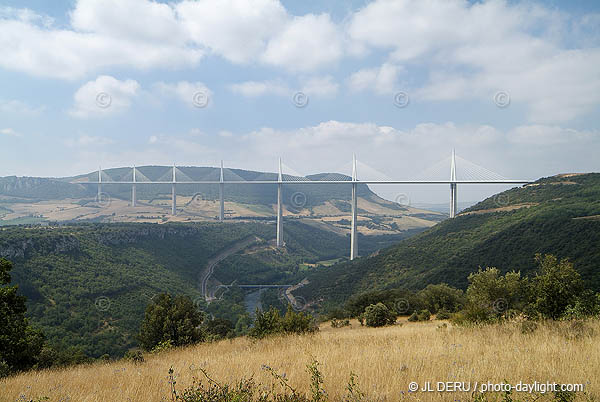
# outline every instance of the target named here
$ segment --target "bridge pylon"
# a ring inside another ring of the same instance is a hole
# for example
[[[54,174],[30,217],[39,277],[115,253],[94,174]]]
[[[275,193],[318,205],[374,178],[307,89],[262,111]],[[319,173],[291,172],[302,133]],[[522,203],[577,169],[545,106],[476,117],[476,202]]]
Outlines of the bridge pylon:
[[[352,215],[351,220],[351,239],[350,260],[354,260],[358,255],[357,228],[357,169],[356,156],[357,155],[353,154],[352,169],[352,189],[351,212]]]
[[[277,237],[276,244],[278,248],[282,246],[283,242],[283,231],[282,208],[282,183],[283,179],[282,170],[282,165],[281,158],[279,158],[278,169],[277,194]]]
[[[458,211],[457,204],[457,194],[456,171],[456,161],[455,150],[453,149],[451,157],[450,186],[450,218],[455,218]]]
[[[172,173],[172,198],[171,215],[175,216],[176,214],[176,169],[175,164],[173,164]]]

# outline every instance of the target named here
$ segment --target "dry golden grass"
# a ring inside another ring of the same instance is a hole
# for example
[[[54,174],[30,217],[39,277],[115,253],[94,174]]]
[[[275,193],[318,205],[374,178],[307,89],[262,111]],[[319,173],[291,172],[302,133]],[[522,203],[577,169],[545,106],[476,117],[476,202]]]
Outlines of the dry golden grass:
[[[138,365],[124,361],[75,367],[70,369],[30,372],[0,381],[0,401],[16,401],[23,395],[27,398],[47,396],[53,401],[65,400],[76,401],[154,401],[169,400],[168,368],[172,365],[177,376],[177,386],[179,390],[191,384],[193,375],[203,377],[196,368],[203,367],[216,379],[222,382],[232,382],[252,375],[257,382],[269,385],[273,380],[260,366],[266,364],[287,375],[293,387],[308,392],[309,380],[305,365],[314,357],[320,362],[325,379],[325,388],[331,397],[342,397],[350,372],[357,373],[359,386],[369,396],[368,400],[469,401],[472,395],[464,393],[407,393],[408,382],[447,381],[535,382],[584,383],[588,395],[600,397],[600,350],[598,346],[600,323],[596,321],[586,324],[595,334],[572,338],[579,332],[568,330],[569,323],[545,324],[529,335],[522,334],[518,323],[476,328],[441,327],[440,321],[425,323],[410,323],[377,329],[359,327],[355,321],[351,327],[334,329],[325,323],[318,335],[278,337],[256,342],[242,338],[170,351],[146,357],[146,362]],[[515,394],[516,400],[529,400],[525,394]]]

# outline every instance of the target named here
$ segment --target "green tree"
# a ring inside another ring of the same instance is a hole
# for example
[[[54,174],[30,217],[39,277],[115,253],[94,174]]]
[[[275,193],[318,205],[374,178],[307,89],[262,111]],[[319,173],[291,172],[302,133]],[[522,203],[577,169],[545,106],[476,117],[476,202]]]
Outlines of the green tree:
[[[449,312],[455,312],[461,309],[464,304],[464,295],[462,290],[454,288],[444,283],[435,285],[431,284],[421,291],[418,294],[427,310],[433,313],[436,313],[441,310]]]
[[[578,272],[574,269],[573,264],[566,259],[558,260],[554,255],[545,255],[537,254],[535,258],[539,266],[539,271],[534,278],[535,306],[536,310],[545,317],[553,319],[559,319],[563,314],[568,306],[576,304],[578,297],[584,291],[584,284]]]
[[[148,305],[146,309],[145,314],[138,337],[141,347],[147,351],[151,350],[160,343],[170,341],[172,345],[177,346],[191,344],[203,341],[205,339],[204,334],[200,327],[203,321],[204,314],[200,312],[190,298],[186,296],[177,296],[173,297],[169,294],[163,293],[158,296],[155,301]]]
[[[370,327],[378,327],[395,324],[396,319],[395,314],[386,306],[382,303],[378,303],[367,306],[364,312],[364,316],[366,325]]]
[[[249,336],[256,338],[263,338],[266,336],[283,332],[282,321],[279,311],[272,306],[268,309],[270,310],[262,311],[257,308],[253,325],[249,332]]]
[[[17,294],[18,286],[9,286],[11,279],[9,272],[12,268],[12,263],[0,257],[0,376],[9,374],[16,371],[28,369],[35,364],[44,344],[44,337],[41,331],[30,326],[25,316],[26,310],[25,297]]]
[[[479,269],[477,273],[470,274],[468,278],[470,284],[469,285],[466,293],[467,297],[467,305],[465,311],[467,320],[477,322],[489,321],[501,317],[509,310],[522,310],[527,304],[529,300],[529,293],[528,280],[521,278],[520,272],[509,272],[502,276],[497,268],[488,268],[484,270]]]

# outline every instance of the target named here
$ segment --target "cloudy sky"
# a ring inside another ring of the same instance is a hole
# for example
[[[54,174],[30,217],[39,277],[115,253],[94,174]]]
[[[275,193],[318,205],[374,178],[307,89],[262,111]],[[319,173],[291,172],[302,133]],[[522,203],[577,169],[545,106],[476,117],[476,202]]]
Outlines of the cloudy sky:
[[[0,176],[13,175],[57,176],[78,174],[106,167],[153,164],[216,165],[223,158],[226,166],[273,171],[280,155],[289,171],[305,174],[327,171],[348,171],[353,152],[360,162],[359,178],[410,178],[446,159],[454,147],[458,156],[510,178],[535,178],[563,172],[600,170],[600,2],[591,1],[341,0],[186,0],[160,1],[138,0],[2,0],[0,7]],[[419,202],[446,200],[447,194],[429,195],[422,191],[412,197]],[[463,192],[465,200],[479,197],[489,189]]]

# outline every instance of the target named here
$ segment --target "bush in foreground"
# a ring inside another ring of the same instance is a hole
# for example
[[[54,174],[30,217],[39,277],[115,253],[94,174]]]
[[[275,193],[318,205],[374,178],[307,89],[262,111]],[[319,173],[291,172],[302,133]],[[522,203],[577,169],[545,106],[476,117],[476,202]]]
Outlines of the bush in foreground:
[[[276,386],[266,387],[256,383],[253,379],[243,379],[233,385],[220,383],[212,378],[204,369],[199,369],[204,378],[200,379],[194,377],[192,386],[177,392],[176,381],[173,368],[169,369],[169,380],[171,400],[186,402],[275,402],[327,402],[329,398],[324,388],[324,378],[319,368],[319,362],[314,360],[305,367],[310,375],[310,390],[308,394],[300,392],[289,384],[288,378],[269,366],[263,365],[262,369],[268,372],[279,386],[279,391]],[[356,375],[350,372],[350,378],[346,387],[346,394],[343,400],[347,402],[354,402],[367,401],[365,394],[361,391],[356,381]]]
[[[249,330],[249,336],[257,339],[272,335],[281,334],[302,334],[316,332],[318,328],[313,317],[309,314],[302,312],[295,312],[289,304],[286,313],[283,318],[277,309],[273,307],[266,311],[261,311],[257,309],[253,327]]]
[[[366,326],[373,327],[380,327],[388,325],[393,325],[396,321],[396,316],[387,306],[382,303],[378,303],[367,306],[363,314]]]
[[[191,344],[203,341],[205,337],[204,333],[200,327],[203,321],[203,313],[198,310],[196,306],[190,298],[185,296],[174,296],[164,293],[158,296],[157,299],[146,308],[145,315],[138,337],[141,347],[147,351],[151,351],[158,345],[165,342],[169,342],[174,346],[179,346]]]

